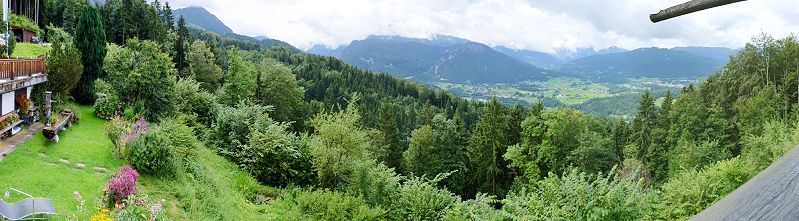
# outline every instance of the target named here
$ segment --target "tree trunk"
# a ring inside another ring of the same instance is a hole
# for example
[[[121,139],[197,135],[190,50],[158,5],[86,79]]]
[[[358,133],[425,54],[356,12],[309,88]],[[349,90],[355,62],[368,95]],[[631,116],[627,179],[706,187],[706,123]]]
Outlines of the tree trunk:
[[[711,8],[733,3],[742,1],[746,0],[693,0],[691,1],[664,9],[655,14],[650,14],[650,20],[654,23],[687,14]]]

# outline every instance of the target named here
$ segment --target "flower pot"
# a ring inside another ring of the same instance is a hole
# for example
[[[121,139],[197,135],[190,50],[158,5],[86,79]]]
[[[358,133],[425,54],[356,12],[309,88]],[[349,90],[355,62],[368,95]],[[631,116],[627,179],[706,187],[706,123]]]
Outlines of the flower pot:
[[[30,122],[30,115],[26,113],[22,113],[20,114],[19,115],[19,120],[23,121],[23,124],[27,126],[30,126],[32,122]]]

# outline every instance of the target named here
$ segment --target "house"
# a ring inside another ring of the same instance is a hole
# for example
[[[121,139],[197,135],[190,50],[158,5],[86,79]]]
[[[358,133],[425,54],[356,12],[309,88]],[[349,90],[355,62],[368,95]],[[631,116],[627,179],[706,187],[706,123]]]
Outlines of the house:
[[[34,31],[27,29],[23,27],[15,26],[11,26],[11,29],[18,42],[30,43],[32,38],[36,36],[36,34]]]
[[[0,115],[4,116],[16,110],[16,105],[15,98],[22,96],[24,94],[29,98],[34,86],[46,82],[47,80],[44,70],[44,59],[0,59],[0,95]]]

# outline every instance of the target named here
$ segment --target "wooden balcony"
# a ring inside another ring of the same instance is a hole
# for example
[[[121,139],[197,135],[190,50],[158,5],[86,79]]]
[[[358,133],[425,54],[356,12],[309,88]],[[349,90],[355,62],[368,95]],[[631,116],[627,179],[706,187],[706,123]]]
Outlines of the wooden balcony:
[[[44,72],[44,58],[38,58],[36,59],[0,59],[0,93],[26,87],[48,81]]]

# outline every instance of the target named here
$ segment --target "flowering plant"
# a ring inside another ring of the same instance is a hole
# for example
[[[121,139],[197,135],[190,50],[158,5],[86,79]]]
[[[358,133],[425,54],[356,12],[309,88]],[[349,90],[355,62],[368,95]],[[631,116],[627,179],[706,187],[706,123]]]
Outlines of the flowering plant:
[[[124,116],[124,103],[113,97],[108,97],[106,98],[100,98],[96,101],[94,106],[96,115],[101,119],[110,120],[117,116]]]
[[[26,94],[22,94],[21,96],[16,98],[16,102],[20,105],[19,106],[20,113],[25,114],[27,114],[31,105],[32,105],[32,101],[31,100],[27,98]]]
[[[106,194],[108,197],[109,206],[111,205],[120,204],[123,200],[127,199],[130,195],[136,192],[136,181],[139,176],[137,171],[128,166],[124,166],[119,168],[119,169],[108,182],[106,188]]]

